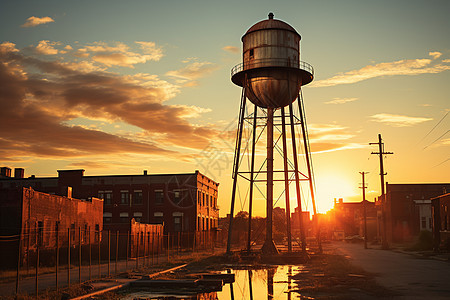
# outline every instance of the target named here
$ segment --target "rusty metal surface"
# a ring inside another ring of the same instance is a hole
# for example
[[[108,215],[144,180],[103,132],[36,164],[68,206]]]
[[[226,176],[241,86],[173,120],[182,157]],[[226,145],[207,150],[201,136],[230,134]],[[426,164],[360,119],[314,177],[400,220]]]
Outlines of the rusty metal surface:
[[[274,19],[265,19],[255,24],[247,30],[246,34],[257,31],[261,30],[270,29],[280,29],[284,30],[291,31],[299,35],[293,27],[286,23],[286,22]]]
[[[242,38],[243,44],[243,63],[236,66],[231,70],[232,81],[236,84],[246,88],[246,97],[253,103],[258,106],[265,108],[274,108],[283,107],[293,102],[298,95],[301,86],[310,83],[313,79],[313,69],[311,65],[300,61],[300,56],[299,45],[301,37],[289,24],[279,20],[273,20],[273,14],[268,17],[270,19],[259,22],[250,28]]]

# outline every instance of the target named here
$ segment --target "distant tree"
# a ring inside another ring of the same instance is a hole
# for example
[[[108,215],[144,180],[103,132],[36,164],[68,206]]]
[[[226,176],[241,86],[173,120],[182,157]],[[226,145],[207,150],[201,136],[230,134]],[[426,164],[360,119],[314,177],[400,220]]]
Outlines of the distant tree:
[[[275,207],[273,211],[273,239],[277,242],[283,242],[283,241],[287,234],[286,233],[286,219],[285,210],[279,207]]]

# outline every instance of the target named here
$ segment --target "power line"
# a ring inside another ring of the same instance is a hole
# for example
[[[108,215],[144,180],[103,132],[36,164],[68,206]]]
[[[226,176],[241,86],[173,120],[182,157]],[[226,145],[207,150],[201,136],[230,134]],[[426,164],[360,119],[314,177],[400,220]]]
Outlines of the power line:
[[[436,165],[431,168],[433,168],[437,167],[447,162],[448,161],[450,161],[450,158],[447,158],[447,159]]]
[[[421,139],[418,143],[422,142],[439,124],[446,118],[450,111],[447,111],[447,112],[438,122],[425,136]]]
[[[424,150],[433,144],[438,141],[448,133],[450,132],[450,130],[447,130],[447,131],[431,143],[422,149]]]

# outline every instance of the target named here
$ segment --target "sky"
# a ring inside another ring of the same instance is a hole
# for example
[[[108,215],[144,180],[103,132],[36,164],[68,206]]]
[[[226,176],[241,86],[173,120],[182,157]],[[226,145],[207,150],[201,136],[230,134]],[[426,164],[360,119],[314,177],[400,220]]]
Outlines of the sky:
[[[390,183],[429,183],[450,182],[450,32],[450,1],[298,1],[101,1],[5,1],[0,2],[0,166],[25,168],[25,176],[57,176],[57,169],[85,169],[87,175],[158,173],[179,173],[199,171],[220,183],[218,200],[221,217],[229,213],[234,145],[241,90],[230,81],[230,69],[241,62],[242,53],[241,36],[254,24],[266,18],[269,12],[294,27],[301,35],[301,59],[314,67],[315,77],[312,83],[302,88],[311,148],[318,210],[323,213],[332,207],[334,197],[356,202],[361,200],[361,172],[367,172],[367,199],[372,200],[380,194],[379,163],[376,146],[368,144],[377,141],[378,134],[382,135],[386,150],[394,153],[385,157],[386,181]],[[255,200],[254,214],[265,216],[264,200],[260,194]],[[245,187],[241,186],[236,211],[246,209]],[[305,195],[306,209],[312,209]]]

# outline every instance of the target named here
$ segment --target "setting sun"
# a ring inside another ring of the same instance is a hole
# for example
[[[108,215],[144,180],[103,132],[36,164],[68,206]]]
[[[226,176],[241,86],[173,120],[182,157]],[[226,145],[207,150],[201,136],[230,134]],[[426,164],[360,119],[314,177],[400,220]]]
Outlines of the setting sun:
[[[339,174],[328,174],[322,175],[321,173],[316,180],[316,187],[317,193],[316,198],[319,212],[323,213],[327,211],[333,207],[334,199],[343,198],[346,200],[351,197],[354,197],[358,195],[355,190],[355,183],[349,179]]]

